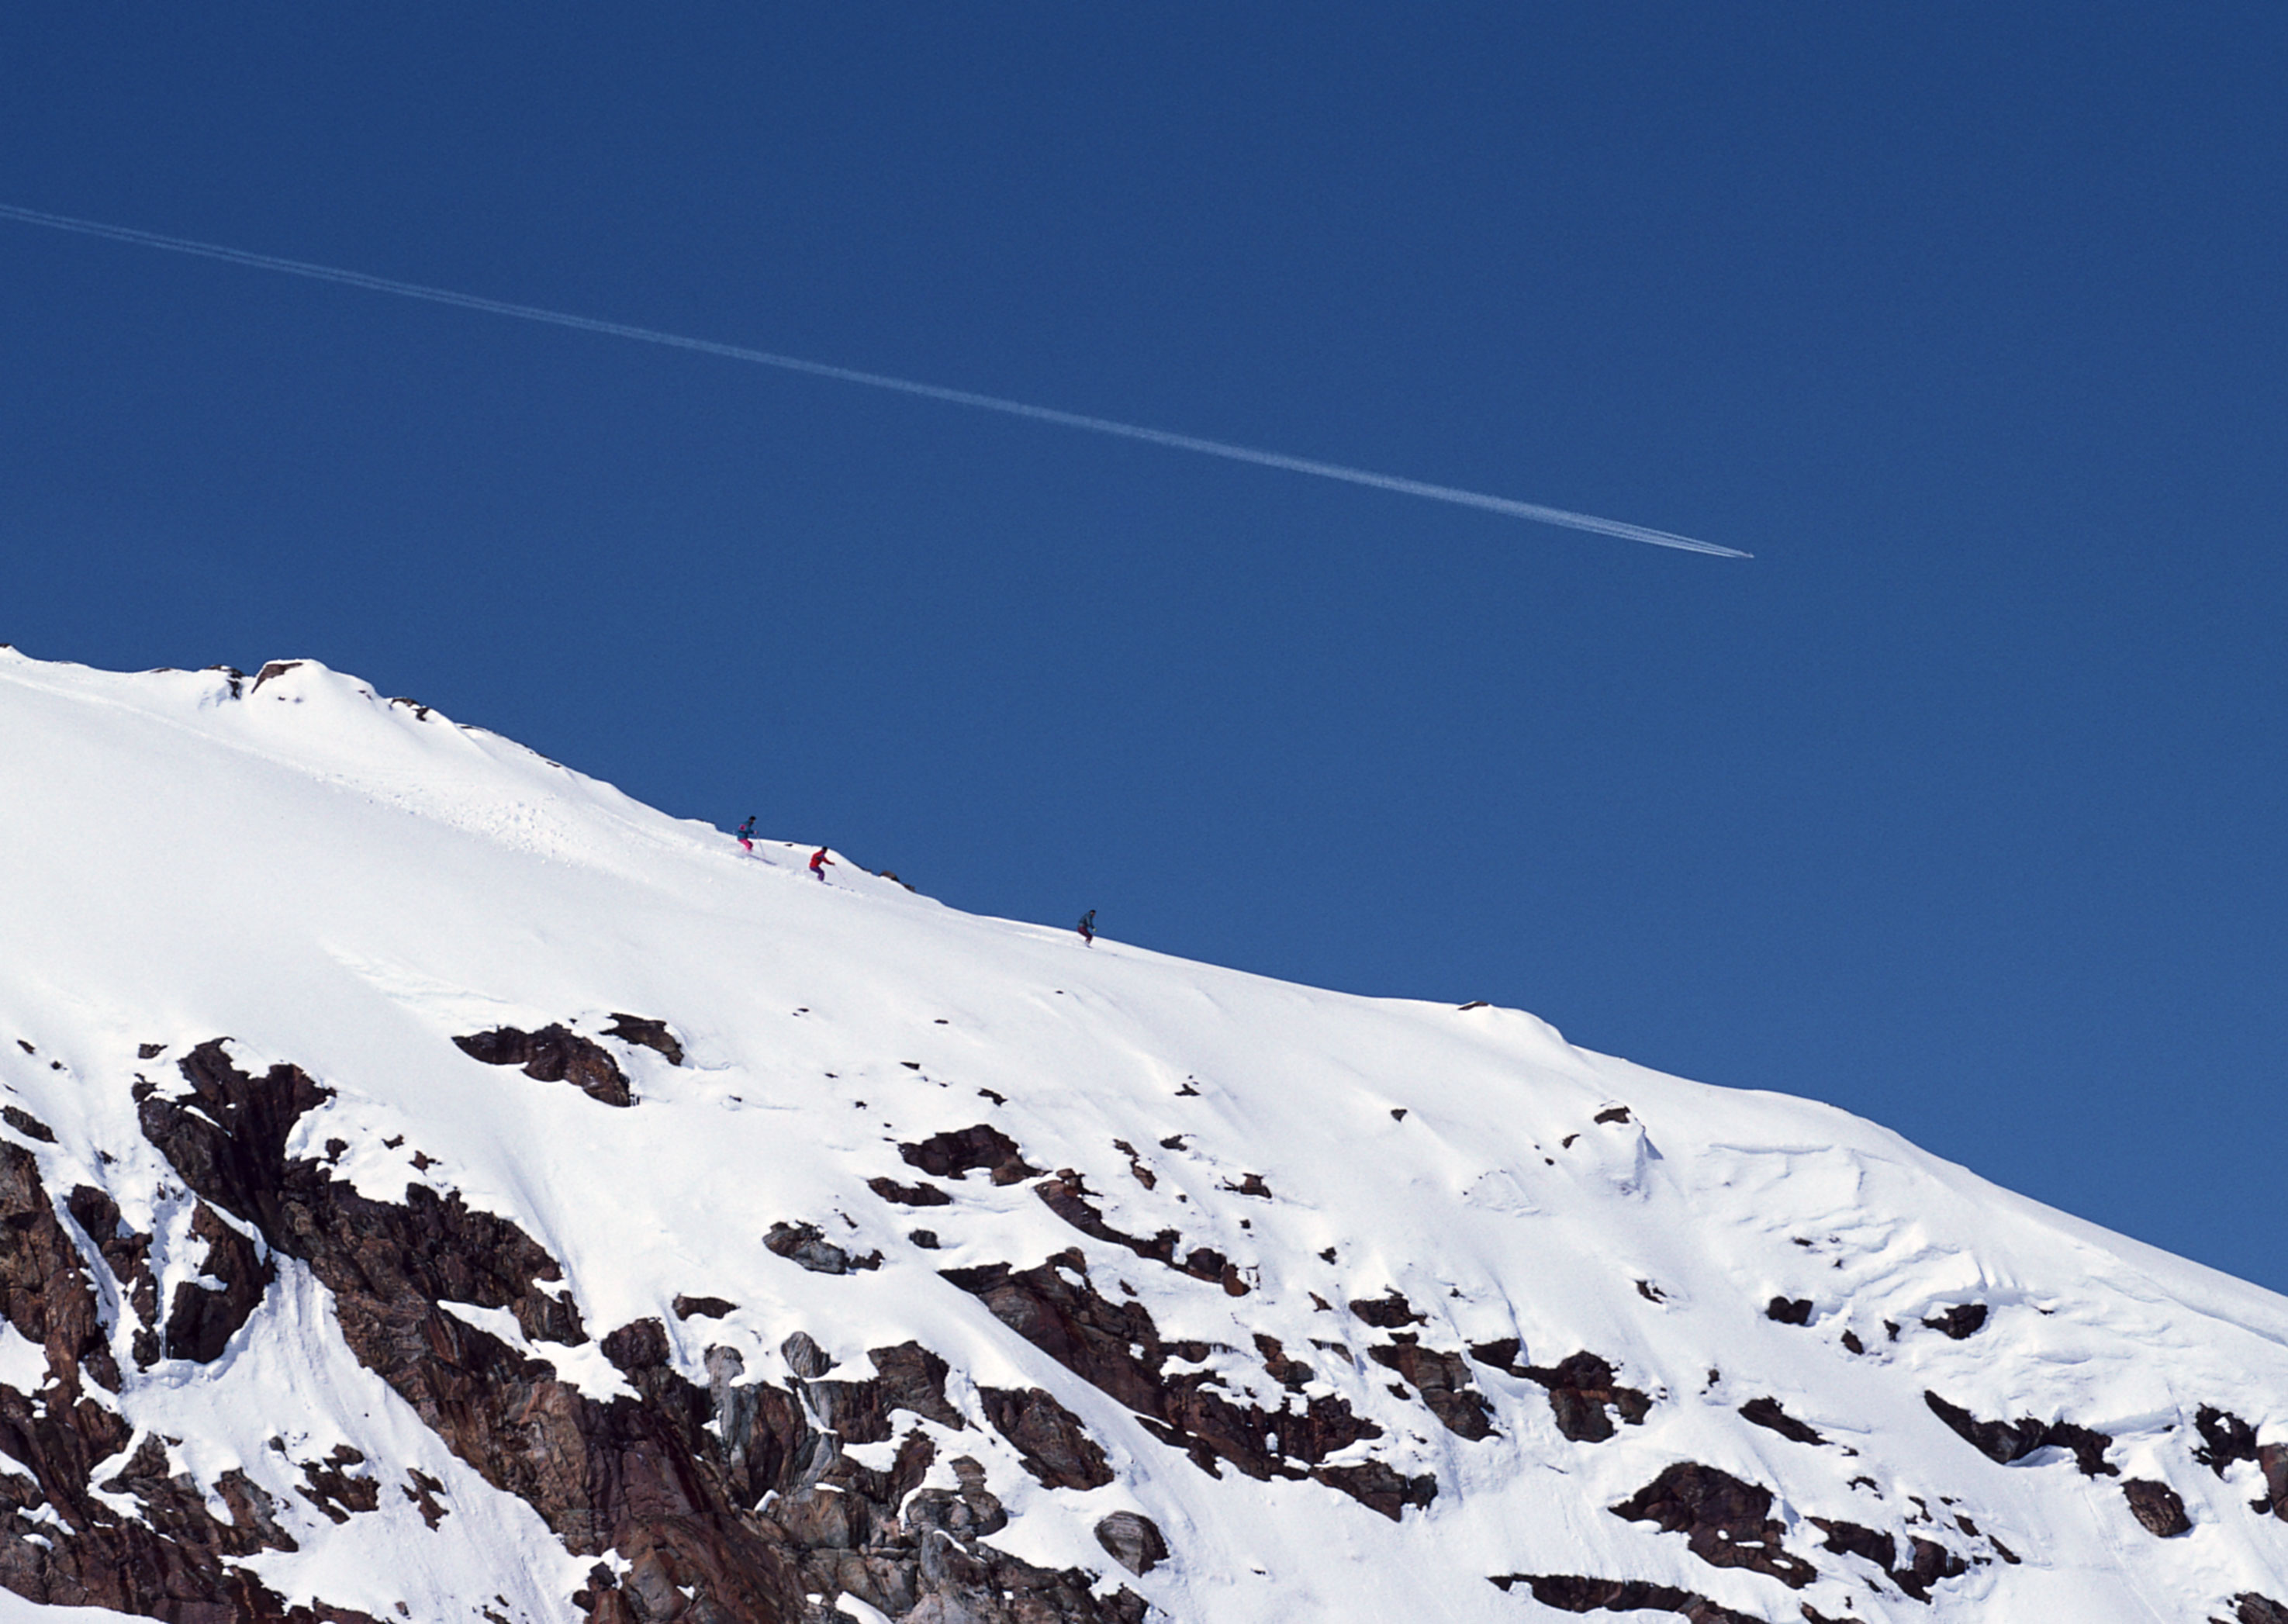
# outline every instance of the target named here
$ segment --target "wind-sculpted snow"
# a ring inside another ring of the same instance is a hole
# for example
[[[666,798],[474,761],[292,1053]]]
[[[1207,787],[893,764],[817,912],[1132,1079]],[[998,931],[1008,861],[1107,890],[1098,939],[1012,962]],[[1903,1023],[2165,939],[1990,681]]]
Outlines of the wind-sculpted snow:
[[[943,907],[841,855],[822,886],[801,844],[738,846],[505,742],[304,661],[239,672],[109,674],[0,659],[0,1615],[107,1618],[989,1624],[1457,1620],[2288,1621],[2288,1302],[2003,1192],[1866,1123],[1804,1100],[1702,1087],[1578,1050],[1521,1011],[1339,996]]]

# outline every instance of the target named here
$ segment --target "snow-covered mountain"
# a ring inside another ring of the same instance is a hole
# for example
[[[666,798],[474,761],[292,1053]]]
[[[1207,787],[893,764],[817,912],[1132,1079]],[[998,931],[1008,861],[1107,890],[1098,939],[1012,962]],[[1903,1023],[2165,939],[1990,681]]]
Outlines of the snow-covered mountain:
[[[1860,1120],[1801,1099],[1701,1086],[1577,1049],[1521,1011],[1342,996],[945,907],[846,859],[813,878],[807,848],[733,840],[317,664],[118,676],[0,653],[0,1571],[8,1619],[87,1605],[196,1624],[246,1618],[956,1624],[1550,1620],[2287,1622],[2288,1301],[2013,1196]]]

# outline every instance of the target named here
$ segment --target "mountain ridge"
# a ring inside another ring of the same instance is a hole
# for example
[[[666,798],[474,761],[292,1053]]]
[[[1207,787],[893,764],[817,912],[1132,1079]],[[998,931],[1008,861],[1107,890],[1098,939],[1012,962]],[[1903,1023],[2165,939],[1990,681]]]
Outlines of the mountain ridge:
[[[1526,1619],[1594,1612],[1707,1619],[2269,1618],[2288,1584],[2288,1301],[2013,1195],[1831,1106],[1688,1082],[1576,1048],[1525,1012],[1327,994],[1032,925],[965,915],[844,860],[820,884],[790,844],[758,851],[311,661],[130,677],[47,664],[0,654],[11,927],[0,965],[0,1148],[15,1246],[0,1392],[1,1499],[0,1585],[34,1599],[162,1616],[827,1620]],[[94,1556],[125,1542],[151,1571],[110,1588]]]

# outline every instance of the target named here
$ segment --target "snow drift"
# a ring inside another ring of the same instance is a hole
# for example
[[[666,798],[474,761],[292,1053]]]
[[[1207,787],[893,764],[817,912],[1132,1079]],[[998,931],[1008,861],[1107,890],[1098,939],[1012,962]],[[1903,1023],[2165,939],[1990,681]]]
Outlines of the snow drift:
[[[2020,1199],[1827,1106],[1690,1083],[1580,1050],[1521,1011],[1341,996],[944,907],[846,860],[820,885],[794,846],[738,846],[486,733],[305,661],[239,672],[109,674],[0,655],[0,1583],[23,1616],[239,1619],[767,1621],[1525,1620],[1587,1613],[1653,1620],[2287,1620],[2288,1302]]]

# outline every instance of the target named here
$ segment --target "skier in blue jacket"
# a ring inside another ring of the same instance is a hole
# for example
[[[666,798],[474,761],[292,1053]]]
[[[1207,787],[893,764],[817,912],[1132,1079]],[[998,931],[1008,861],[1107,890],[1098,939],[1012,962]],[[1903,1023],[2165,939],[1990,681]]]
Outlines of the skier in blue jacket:
[[[750,814],[738,830],[736,837],[743,847],[751,854],[753,850],[752,844],[757,819],[755,815]]]

